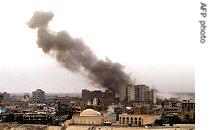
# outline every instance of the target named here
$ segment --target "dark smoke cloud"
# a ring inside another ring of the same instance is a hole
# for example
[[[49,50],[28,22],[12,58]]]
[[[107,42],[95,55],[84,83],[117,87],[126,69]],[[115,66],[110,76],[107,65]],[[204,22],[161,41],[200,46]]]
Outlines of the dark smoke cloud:
[[[72,38],[66,31],[54,32],[48,29],[48,25],[49,21],[51,21],[53,17],[53,13],[52,12],[48,12],[36,11],[30,21],[28,22],[28,26],[31,28],[37,28],[38,30],[38,36],[37,43],[39,48],[43,48],[41,49],[46,53],[54,56],[61,65],[72,72],[80,72],[82,68],[83,69],[88,73],[88,77],[92,82],[94,85],[118,92],[121,86],[125,84],[130,83],[130,78],[123,70],[124,67],[120,64],[119,63],[115,63],[108,59],[104,60],[100,60],[96,57],[88,46],[84,44],[84,42],[80,39]]]

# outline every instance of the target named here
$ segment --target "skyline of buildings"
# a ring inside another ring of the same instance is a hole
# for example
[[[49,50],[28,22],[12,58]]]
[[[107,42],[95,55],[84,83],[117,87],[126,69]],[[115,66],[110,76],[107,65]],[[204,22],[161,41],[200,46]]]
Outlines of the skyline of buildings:
[[[3,122],[15,122],[27,124],[42,124],[61,125],[63,122],[66,126],[75,125],[97,125],[102,126],[106,125],[117,126],[122,126],[143,127],[149,125],[160,125],[158,121],[175,124],[180,123],[187,123],[193,124],[195,120],[195,104],[194,100],[190,99],[186,100],[180,100],[177,98],[171,98],[169,99],[165,98],[161,99],[156,97],[155,89],[150,89],[150,87],[142,84],[140,85],[126,85],[125,89],[121,89],[121,92],[125,92],[123,96],[116,94],[109,90],[102,91],[98,90],[90,91],[92,90],[84,89],[82,92],[82,97],[77,97],[52,95],[48,95],[41,89],[37,89],[30,94],[23,94],[19,96],[11,96],[8,100],[4,99],[0,99],[0,105],[4,112],[0,113]],[[9,118],[11,115],[16,118]],[[126,99],[126,98],[130,100],[119,100],[122,99]]]

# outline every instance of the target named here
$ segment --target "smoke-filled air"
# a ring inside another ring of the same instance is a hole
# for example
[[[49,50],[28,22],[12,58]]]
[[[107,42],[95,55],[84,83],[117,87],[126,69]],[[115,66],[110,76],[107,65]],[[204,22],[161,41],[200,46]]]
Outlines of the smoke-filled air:
[[[63,67],[74,73],[81,72],[81,70],[86,70],[88,79],[96,86],[102,87],[116,92],[120,89],[120,87],[131,82],[130,77],[123,71],[124,67],[120,64],[107,59],[105,60],[100,60],[82,40],[83,39],[73,38],[65,31],[56,32],[49,30],[48,25],[49,21],[51,21],[54,16],[52,12],[36,11],[30,21],[28,22],[28,26],[33,29],[37,29],[38,36],[37,43],[38,47],[42,49],[45,53],[51,55],[56,58],[59,63]]]

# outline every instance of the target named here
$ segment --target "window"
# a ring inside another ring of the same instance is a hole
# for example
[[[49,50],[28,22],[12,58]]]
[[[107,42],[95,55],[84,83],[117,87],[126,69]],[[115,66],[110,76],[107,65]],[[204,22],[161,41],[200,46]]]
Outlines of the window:
[[[139,127],[141,124],[141,118],[139,118]]]
[[[126,123],[129,124],[129,117],[126,118]]]
[[[123,121],[122,124],[125,124],[125,117],[123,117]]]
[[[133,117],[131,117],[131,124],[133,124]]]
[[[135,124],[137,124],[137,118],[136,116],[134,120]]]

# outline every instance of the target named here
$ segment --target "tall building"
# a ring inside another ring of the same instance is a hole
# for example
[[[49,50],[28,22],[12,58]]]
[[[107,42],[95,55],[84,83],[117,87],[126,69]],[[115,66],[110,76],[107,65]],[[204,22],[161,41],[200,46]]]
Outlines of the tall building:
[[[10,100],[10,94],[6,92],[1,93],[0,91],[0,100],[5,100],[6,101]]]
[[[140,85],[136,85],[132,86],[136,89],[134,91],[135,95],[134,93],[135,97],[135,101],[146,101],[147,98],[148,100],[149,86],[143,85],[144,84]]]
[[[124,85],[126,86],[121,88],[119,96],[120,96],[120,100],[135,101],[147,102],[154,103],[156,102],[156,96],[155,89],[150,89],[149,86],[147,86],[143,84],[139,85]]]
[[[150,97],[149,97],[153,103],[156,103],[156,97],[157,99],[156,94],[156,90],[155,89],[151,89],[150,92]]]
[[[133,91],[134,93],[134,89],[133,85],[128,84],[122,87],[121,88],[119,94],[120,100],[128,100],[126,101],[134,100],[134,96],[135,98]]]
[[[96,90],[92,91],[85,89],[83,89],[82,92],[82,99],[86,100],[87,101],[93,101],[94,98],[97,98],[97,104],[103,103],[104,105],[106,104],[110,104],[114,102],[115,102],[115,97],[114,92],[110,91],[111,90],[106,90],[103,92],[100,90]]]
[[[32,99],[34,103],[43,103],[45,99],[45,91],[40,90],[42,89],[37,89],[36,91],[32,92]]]

